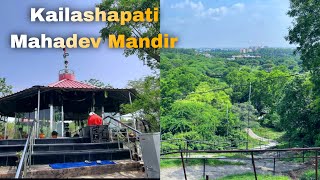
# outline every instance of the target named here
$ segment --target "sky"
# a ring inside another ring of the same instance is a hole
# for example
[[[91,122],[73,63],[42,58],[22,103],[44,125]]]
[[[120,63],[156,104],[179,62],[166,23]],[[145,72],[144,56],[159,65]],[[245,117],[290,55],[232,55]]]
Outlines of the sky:
[[[287,34],[292,20],[286,14],[289,9],[289,0],[161,0],[161,33],[170,33],[170,36],[175,36],[179,37],[179,42],[176,47],[193,48],[213,48],[238,47],[261,46],[259,45],[274,47],[293,47],[284,38]]]
[[[99,37],[99,31],[104,25],[104,23],[66,23],[43,23],[30,21],[30,9],[43,7],[47,10],[58,10],[59,7],[70,7],[71,10],[94,10],[95,5],[102,0],[92,0],[88,1],[80,0],[43,0],[39,1],[33,0],[7,0],[2,3],[0,14],[2,18],[0,32],[0,77],[5,77],[8,84],[13,86],[14,92],[37,85],[46,85],[58,81],[58,71],[64,68],[63,51],[60,49],[10,49],[10,38],[11,34],[26,34],[30,37],[35,36],[39,37],[43,33],[50,37],[54,38],[59,36],[64,37],[68,37],[77,32],[79,36]],[[99,49],[68,49],[69,54],[69,68],[75,71],[76,79],[80,81],[87,80],[91,78],[99,79],[105,83],[110,83],[113,87],[120,88],[124,88],[129,80],[134,80],[153,73],[146,65],[135,56],[125,57],[122,49],[109,49],[108,44],[101,44]]]
[[[284,39],[291,24],[291,20],[286,14],[289,7],[289,0],[161,0],[161,33],[168,33],[172,36],[180,37],[177,47],[190,48],[209,48],[246,47],[258,45],[263,45],[273,47],[293,47]],[[33,0],[6,0],[2,5],[0,13],[2,18],[0,32],[0,77],[5,77],[8,84],[13,86],[15,92],[36,85],[45,85],[58,81],[58,71],[63,68],[62,49],[10,49],[10,34],[28,34],[28,36],[39,36],[43,33],[53,38],[59,36],[68,37],[75,33],[81,36],[99,37],[99,30],[104,27],[104,23],[66,23],[43,23],[30,21],[30,9],[43,7],[47,10],[56,10],[60,7],[68,7],[72,10],[93,10],[95,5],[102,0],[81,1],[77,0],[43,0],[39,1]],[[107,44],[102,44],[99,49],[68,49],[69,55],[69,67],[76,72],[76,79],[80,81],[92,78],[98,79],[117,88],[124,88],[128,81],[137,79],[153,73],[136,56],[124,57],[122,49],[109,49]]]

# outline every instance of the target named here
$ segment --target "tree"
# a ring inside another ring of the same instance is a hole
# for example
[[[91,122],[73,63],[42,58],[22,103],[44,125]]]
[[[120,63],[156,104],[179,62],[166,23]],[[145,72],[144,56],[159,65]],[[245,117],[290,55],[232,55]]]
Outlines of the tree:
[[[117,22],[107,22],[105,27],[100,30],[101,36],[104,40],[108,39],[109,35],[115,35],[117,36],[121,34],[125,35],[127,37],[133,37],[137,39],[146,37],[151,38],[158,36],[160,32],[160,21],[156,22],[152,21],[153,22],[127,22],[125,26],[121,25]],[[160,6],[160,0],[102,0],[104,1],[97,6],[101,9],[99,10],[110,11],[132,11],[130,12],[137,11],[144,11],[148,8],[152,9]],[[135,49],[125,49],[124,53],[126,57],[131,55],[136,54],[140,60],[141,60],[153,69],[154,68],[159,68],[160,60],[160,49],[150,48],[139,48]]]
[[[131,103],[133,104],[126,104],[122,105],[121,110],[122,108],[123,113],[132,113],[135,119],[142,122],[145,128],[145,132],[159,132],[160,130],[160,81],[159,77],[148,76],[143,79],[138,80],[134,81],[130,81],[128,84],[128,88],[135,88],[138,92],[136,100]]]
[[[306,143],[309,145],[314,145],[316,136],[320,135],[320,131],[318,127],[320,126],[319,111],[315,108],[314,104],[312,92],[313,84],[308,78],[304,77],[297,77],[285,87],[285,96],[282,98],[278,108],[278,112],[281,117],[280,122],[282,126],[286,131],[289,137],[297,141]]]
[[[109,84],[110,83],[106,84],[99,80],[95,79],[91,79],[83,81],[85,83],[90,84],[97,87],[102,88],[114,88]]]
[[[0,97],[8,95],[12,93],[12,86],[6,84],[6,79],[4,78],[0,78]]]
[[[316,85],[314,89],[317,94],[320,94],[320,68],[319,70],[320,62],[320,21],[319,17],[320,15],[320,1],[316,0],[310,0],[306,1],[302,0],[291,0],[290,6],[290,10],[288,11],[288,15],[293,18],[293,27],[290,28],[288,36],[285,38],[291,43],[289,44],[294,44],[298,45],[296,52],[301,54],[301,59],[303,62],[304,67],[311,71],[312,75],[312,79],[315,85]]]

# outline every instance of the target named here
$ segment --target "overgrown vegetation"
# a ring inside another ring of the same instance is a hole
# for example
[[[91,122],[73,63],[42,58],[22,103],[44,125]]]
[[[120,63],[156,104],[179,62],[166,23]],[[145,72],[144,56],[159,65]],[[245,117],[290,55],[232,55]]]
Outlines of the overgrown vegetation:
[[[318,114],[315,110],[316,97],[313,92],[314,84],[310,79],[310,74],[303,70],[302,63],[299,56],[294,54],[292,49],[270,48],[263,48],[251,53],[253,55],[259,55],[259,58],[246,58],[230,59],[231,55],[238,55],[239,51],[228,51],[218,50],[204,51],[197,49],[185,49],[163,50],[161,54],[161,125],[162,139],[184,139],[198,141],[214,142],[215,145],[196,143],[189,143],[189,149],[210,149],[241,148],[246,141],[246,135],[243,129],[249,126],[259,135],[266,138],[293,141],[299,141],[308,146],[316,145],[320,136],[320,130],[313,127],[318,127]],[[184,148],[184,143],[163,143],[162,148],[166,150]]]

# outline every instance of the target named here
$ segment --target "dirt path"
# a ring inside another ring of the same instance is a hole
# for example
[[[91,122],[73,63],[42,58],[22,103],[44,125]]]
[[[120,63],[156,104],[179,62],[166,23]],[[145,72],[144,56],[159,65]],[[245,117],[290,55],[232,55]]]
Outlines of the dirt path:
[[[224,177],[230,175],[241,174],[249,172],[253,172],[252,160],[248,159],[236,160],[224,159],[223,161],[241,162],[245,165],[236,165],[214,166],[206,166],[205,170],[205,174],[209,175],[210,179],[216,179]],[[257,173],[262,174],[272,174],[274,165],[273,159],[265,159],[261,160],[257,158],[270,158],[278,156],[275,152],[265,152],[267,153],[256,154],[255,157],[256,158],[255,163]],[[276,161],[275,166],[277,176],[283,174],[288,174],[307,168],[307,164],[284,161]],[[161,179],[169,179],[178,180],[183,179],[184,175],[182,167],[175,167],[171,168],[161,168]],[[202,178],[204,169],[201,165],[194,166],[190,166],[186,165],[186,172],[189,180],[198,180]],[[268,149],[276,146],[279,143],[276,141],[264,138],[257,135],[250,129],[244,129],[252,138],[266,142],[270,142],[266,145],[260,146],[253,149]],[[212,157],[212,155],[191,155],[191,157]]]
[[[245,132],[248,133],[251,138],[265,142],[269,142],[268,144],[259,146],[252,149],[269,149],[274,147],[278,145],[278,142],[274,140],[264,138],[257,135],[252,131],[253,130],[249,128],[245,128]]]

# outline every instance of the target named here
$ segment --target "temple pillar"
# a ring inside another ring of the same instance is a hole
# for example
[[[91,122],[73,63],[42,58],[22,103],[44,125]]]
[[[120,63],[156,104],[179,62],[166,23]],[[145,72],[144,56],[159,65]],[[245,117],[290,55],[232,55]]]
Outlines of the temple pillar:
[[[104,106],[102,105],[101,110],[101,114],[103,126],[105,124],[104,121]]]
[[[38,93],[38,99],[37,114],[37,124],[36,122],[37,126],[36,125],[37,128],[36,133],[36,137],[39,138],[39,132],[40,118],[40,93],[41,93],[39,88]]]
[[[50,110],[50,133],[52,133],[53,129],[54,112],[53,105],[52,102],[49,106]]]
[[[61,130],[62,134],[61,137],[64,137],[64,108],[62,103],[61,110],[61,120],[62,124],[61,122],[62,126]]]

